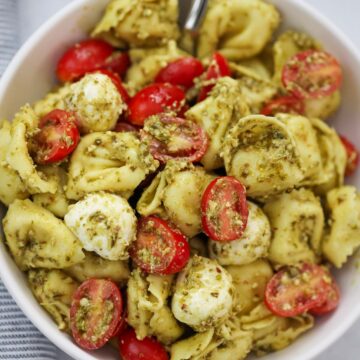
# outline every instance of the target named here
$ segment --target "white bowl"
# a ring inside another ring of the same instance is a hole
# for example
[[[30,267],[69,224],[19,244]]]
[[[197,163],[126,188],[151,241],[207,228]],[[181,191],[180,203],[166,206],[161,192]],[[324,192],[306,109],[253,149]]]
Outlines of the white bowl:
[[[14,113],[24,104],[40,98],[50,89],[55,80],[54,73],[56,61],[67,46],[87,36],[88,32],[100,17],[108,0],[76,0],[45,23],[26,43],[16,55],[0,81],[0,118],[11,119]],[[345,76],[342,92],[343,100],[341,109],[333,120],[335,127],[356,143],[360,143],[360,104],[360,69],[360,56],[352,44],[340,31],[318,12],[300,0],[271,0],[282,12],[285,28],[290,26],[296,29],[306,31],[321,41],[329,52],[333,53],[341,61]],[[356,260],[354,257],[336,276],[342,290],[342,300],[339,308],[335,313],[318,321],[314,329],[305,334],[287,349],[263,357],[264,360],[309,360],[317,355],[340,337],[360,315],[360,277],[355,265]],[[109,347],[95,352],[86,352],[75,345],[70,336],[59,331],[52,320],[36,301],[28,288],[24,275],[19,271],[1,242],[0,247],[0,275],[9,291],[19,306],[38,329],[63,351],[78,360],[107,360],[119,358],[115,350]],[[360,188],[360,174],[350,180]],[[3,209],[0,215],[4,214]]]

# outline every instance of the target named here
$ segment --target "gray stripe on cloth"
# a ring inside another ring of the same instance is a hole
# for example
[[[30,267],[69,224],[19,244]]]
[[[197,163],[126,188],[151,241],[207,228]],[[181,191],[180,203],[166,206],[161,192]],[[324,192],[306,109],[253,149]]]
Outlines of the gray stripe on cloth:
[[[50,343],[31,323],[17,306],[0,280],[0,360],[16,360],[20,359],[29,360],[54,360],[57,358],[55,346]],[[3,73],[7,65],[16,51],[19,43],[17,24],[17,0],[0,0],[0,75]],[[23,2],[28,0],[19,0]]]

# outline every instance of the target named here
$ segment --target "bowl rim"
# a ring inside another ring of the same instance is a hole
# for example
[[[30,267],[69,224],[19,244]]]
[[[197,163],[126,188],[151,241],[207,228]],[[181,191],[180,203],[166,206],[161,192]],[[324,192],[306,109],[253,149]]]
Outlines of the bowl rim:
[[[40,318],[36,317],[32,311],[32,306],[28,298],[23,296],[21,287],[14,283],[15,278],[11,271],[1,259],[5,255],[0,251],[0,276],[5,286],[19,307],[36,328],[54,344],[64,352],[75,359],[84,360],[96,360],[98,359],[79,347],[75,343],[70,347],[65,347],[69,343],[64,343],[64,339],[54,329],[51,318],[45,322]],[[75,0],[65,6],[44,22],[24,43],[19,49],[8,65],[0,79],[0,98],[2,98],[11,82],[13,75],[36,43],[44,37],[49,30],[73,12],[84,6],[87,6],[89,0]],[[337,38],[360,65],[360,52],[354,44],[341,29],[338,28],[335,24],[312,5],[302,0],[287,0],[292,6],[300,8],[332,34],[335,34]],[[355,322],[360,316],[360,301],[357,306],[351,310],[351,315],[338,325],[339,326],[313,348],[307,351],[303,360],[309,360],[313,359],[340,338]],[[0,250],[6,249],[2,245]]]

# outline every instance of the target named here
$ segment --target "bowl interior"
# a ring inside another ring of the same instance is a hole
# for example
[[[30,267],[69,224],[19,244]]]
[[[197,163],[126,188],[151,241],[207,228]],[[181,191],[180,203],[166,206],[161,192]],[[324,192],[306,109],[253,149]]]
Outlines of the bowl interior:
[[[0,118],[11,119],[13,115],[23,104],[37,100],[49,91],[55,82],[54,70],[57,59],[66,47],[78,40],[86,37],[89,31],[100,17],[108,0],[77,0],[56,15],[37,32],[31,38],[22,48],[12,62],[0,82]],[[325,48],[339,59],[344,69],[344,81],[342,89],[343,100],[341,108],[331,121],[340,132],[356,143],[360,143],[360,111],[360,102],[353,99],[360,99],[360,58],[350,42],[330,23],[314,10],[299,0],[271,0],[280,10],[283,16],[283,28],[292,28],[310,33],[324,44]],[[342,291],[342,301],[339,308],[333,315],[320,319],[313,330],[305,334],[287,349],[264,357],[267,360],[307,360],[318,354],[345,331],[353,323],[360,313],[360,279],[356,267],[359,258],[355,255],[341,271],[335,272]],[[29,290],[24,276],[17,268],[8,254],[3,243],[0,243],[0,274],[5,284],[16,301],[33,323],[56,345],[75,359],[84,360],[103,360],[118,359],[117,352],[110,347],[91,353],[82,350],[75,345],[69,336],[57,330],[56,326],[35,300]],[[360,188],[360,173],[349,180]],[[0,211],[0,217],[4,215],[3,207]]]

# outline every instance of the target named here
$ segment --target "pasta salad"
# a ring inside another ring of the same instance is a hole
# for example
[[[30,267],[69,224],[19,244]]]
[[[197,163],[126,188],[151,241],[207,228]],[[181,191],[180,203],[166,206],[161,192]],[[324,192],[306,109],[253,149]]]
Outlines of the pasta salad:
[[[357,148],[326,122],[339,107],[342,70],[338,60],[309,34],[292,30],[277,32],[282,17],[276,7],[262,0],[210,0],[197,35],[192,37],[178,27],[178,0],[111,0],[89,37],[66,49],[54,69],[59,84],[41,100],[22,106],[11,121],[0,121],[0,201],[8,208],[3,221],[4,241],[17,266],[25,273],[34,296],[62,330],[69,333],[81,348],[94,351],[109,343],[118,349],[120,358],[126,360],[243,360],[251,353],[261,355],[283,349],[313,327],[317,318],[335,311],[341,300],[340,288],[332,274],[332,267],[341,268],[360,246],[360,195],[356,187],[344,185],[345,177],[355,174],[359,160]]]

